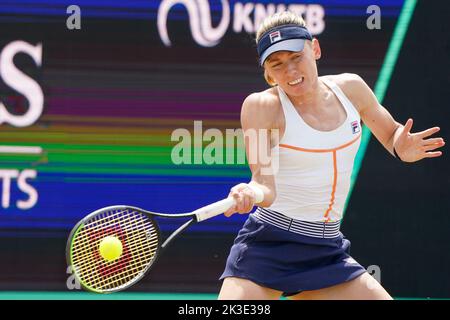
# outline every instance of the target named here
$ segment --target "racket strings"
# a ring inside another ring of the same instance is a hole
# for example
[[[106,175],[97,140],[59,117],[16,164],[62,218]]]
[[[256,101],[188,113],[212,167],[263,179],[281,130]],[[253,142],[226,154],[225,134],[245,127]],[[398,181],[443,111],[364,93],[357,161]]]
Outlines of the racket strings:
[[[127,244],[128,248],[124,246],[124,251],[122,255],[124,258],[120,259],[119,261],[112,265],[104,265],[102,259],[97,259],[97,263],[94,265],[90,265],[89,268],[96,268],[99,272],[91,274],[91,278],[88,280],[96,281],[98,285],[104,285],[109,282],[112,287],[121,285],[118,281],[126,279],[128,277],[128,273],[124,277],[120,277],[118,271],[126,266],[131,262],[134,262],[134,266],[128,267],[128,272],[131,273],[136,271],[138,272],[144,268],[149,261],[141,261],[141,263],[136,259],[130,259],[127,248],[135,252],[135,254],[139,254],[144,253],[144,249],[146,249],[141,246],[141,242],[135,245],[136,241],[131,242],[131,240],[127,239],[128,243]],[[131,218],[125,219],[132,224],[136,224],[136,221],[128,221],[132,218],[134,219],[137,216],[130,216]],[[149,228],[151,225],[140,226],[144,228],[146,227]],[[132,232],[136,230],[134,229],[129,230],[127,229],[124,230]],[[150,246],[155,245],[155,240],[153,243],[149,243]],[[135,240],[138,239],[139,235],[134,237]],[[102,277],[98,277],[100,273]],[[156,250],[156,246],[154,249]]]
[[[129,261],[128,248],[124,247],[123,258],[117,262],[108,264],[98,257],[98,251],[92,250],[86,251],[85,255],[79,257],[78,261],[81,261],[85,263],[85,268],[80,270],[79,268],[79,274],[86,274],[85,280],[89,282],[98,282],[103,280],[106,276],[117,273],[117,271],[121,269],[128,264]],[[98,230],[93,233],[91,224],[91,228],[83,230],[88,230],[85,234],[84,244],[92,242],[96,240],[96,238],[101,239],[106,234],[115,233],[123,242],[123,232],[127,232],[116,228],[112,229],[108,228],[103,230]],[[74,263],[77,263],[76,253],[80,254],[79,250],[74,250]],[[94,255],[94,259],[89,260],[92,254]],[[83,249],[88,248],[86,244]],[[91,272],[95,270],[98,272]],[[92,262],[89,264],[86,262]],[[91,273],[88,274],[89,270]]]
[[[113,269],[111,276],[110,283],[113,287],[123,285],[121,284],[126,284],[130,273],[135,274],[134,278],[142,273],[150,263],[147,259],[131,259],[127,262],[131,264],[128,267],[128,274],[123,275],[120,273],[115,273]],[[142,246],[140,241],[133,241],[131,244],[127,242],[128,248],[132,249],[137,256],[144,255],[147,248],[146,246],[151,246],[155,250],[152,254],[152,259],[154,255],[157,248],[157,237],[152,243],[148,243],[144,246]],[[142,236],[142,232],[136,236],[133,240],[141,240]],[[132,231],[136,234],[136,228]],[[106,282],[103,279],[102,283]]]
[[[130,260],[128,255],[127,257],[127,249],[131,249],[139,254],[143,250],[134,250],[134,246],[124,247],[123,259],[119,260],[119,263],[116,263],[107,267],[103,266],[103,270],[96,269],[102,273],[100,277],[98,273],[91,273],[91,277],[89,280],[98,282],[98,284],[105,284],[109,281],[118,282],[116,281],[122,279],[125,277],[120,277],[117,271],[129,264]],[[136,271],[136,267],[144,266],[147,261],[144,261],[144,264],[139,264],[137,260],[131,260],[135,262],[133,267],[128,268],[129,273],[130,272]],[[128,234],[136,239],[138,239],[136,236],[136,229],[124,229]],[[99,232],[96,234],[99,234],[98,238],[102,238],[104,234]],[[136,221],[125,221],[133,224],[136,224]],[[105,274],[105,269],[110,272]],[[138,249],[140,244],[138,240]],[[121,216],[119,219],[124,220]],[[134,233],[135,234],[130,234],[130,231]],[[95,266],[91,266],[91,268],[95,268]],[[113,284],[110,285],[117,285],[117,283]],[[115,216],[117,220],[117,213]],[[129,218],[125,220],[131,220]],[[117,223],[117,221],[112,222]],[[135,219],[135,217],[131,216],[132,217]],[[95,226],[98,227],[98,225]]]
[[[85,247],[81,246],[76,247],[74,246],[72,250],[72,253],[76,254],[78,258],[80,258],[84,259],[88,257],[91,253],[91,252],[86,250]],[[106,232],[100,234],[100,230],[95,231],[95,229],[91,226],[90,228],[86,228],[86,225],[83,230],[77,235],[82,237],[83,233],[87,236],[89,236],[94,232],[100,235],[95,238],[101,239],[104,237]],[[131,222],[129,217],[127,220],[124,220],[120,221],[124,224],[128,224],[129,225],[136,222],[132,221]],[[140,226],[141,227],[147,228],[151,229],[152,225],[151,223],[147,223]],[[128,231],[132,231],[127,227],[125,227],[119,230]],[[117,223],[117,221],[116,221],[112,221],[110,222]],[[132,247],[129,245],[128,243],[128,247]]]
[[[148,265],[149,261],[133,259],[130,259],[130,257],[126,257],[124,262],[118,265],[117,264],[111,269],[104,268],[100,270],[102,277],[96,279],[99,285],[108,285],[112,288],[119,287],[123,285],[126,285],[129,280],[130,274],[134,274],[134,278],[138,276]],[[135,250],[135,254],[144,254],[142,248]],[[127,273],[116,272],[127,266]],[[126,252],[123,253],[126,254]]]
[[[130,239],[127,239],[128,241],[127,247],[124,248],[124,254],[126,258],[128,252],[127,248],[133,251],[136,251],[133,244],[136,243],[139,247],[141,243],[135,241],[131,243]],[[132,224],[136,225],[136,221],[131,221],[130,217],[136,218],[134,217],[136,216],[130,216],[125,220],[121,217],[118,218],[122,220],[121,222],[123,223]],[[134,229],[123,228],[124,232],[129,234],[130,236],[130,232],[134,230]],[[133,235],[132,233],[130,238],[141,240],[136,236],[136,232],[135,231]],[[103,238],[104,234],[99,233],[99,238]],[[122,259],[121,263],[123,264],[124,262],[126,263],[129,261],[122,261],[125,259]],[[122,267],[116,263],[114,266],[117,267]],[[149,227],[148,223],[147,225],[141,226],[144,227]],[[110,222],[117,223],[117,221],[116,221],[112,221]],[[123,239],[123,234],[122,237]]]
[[[155,256],[158,246],[158,234],[153,221],[141,213],[129,209],[125,210],[110,211],[99,214],[78,229],[72,242],[71,255],[72,266],[84,285],[96,291],[110,291],[126,286],[143,274],[150,265]],[[101,257],[98,250],[101,239],[109,235],[113,235],[119,238],[123,245],[122,255],[117,261],[107,262]]]
[[[116,224],[117,225],[119,221],[121,222],[123,227],[121,229],[126,231],[130,225],[136,225],[136,221],[131,221],[133,215],[127,215],[126,219],[115,214],[115,215],[111,215],[109,221],[112,225]],[[93,232],[100,233],[101,229],[100,228],[106,229],[110,226],[106,226],[106,219],[101,219],[104,225],[96,225],[92,223],[84,225],[84,229],[79,232],[79,235],[86,233],[92,234]],[[79,248],[73,248],[72,251],[74,253],[78,253],[78,251],[82,251],[86,252],[83,246]],[[146,221],[145,224],[139,227],[146,227],[151,228],[153,224],[151,221]],[[99,238],[103,238],[104,237],[103,233]],[[98,228],[97,232],[94,228]],[[122,214],[125,211],[121,211]],[[117,218],[112,217],[114,216]]]

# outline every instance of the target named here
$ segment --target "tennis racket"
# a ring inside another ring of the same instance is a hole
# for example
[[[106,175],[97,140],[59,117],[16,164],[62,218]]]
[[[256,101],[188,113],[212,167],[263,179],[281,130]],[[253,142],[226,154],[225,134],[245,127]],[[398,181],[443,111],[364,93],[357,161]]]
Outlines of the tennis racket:
[[[180,234],[191,225],[211,218],[223,213],[236,204],[234,198],[230,197],[201,208],[189,213],[171,214],[157,213],[126,205],[120,205],[105,207],[93,212],[78,222],[69,235],[66,250],[67,263],[71,267],[76,280],[87,290],[98,293],[110,293],[120,291],[128,288],[143,278],[159,258],[163,250]],[[176,230],[163,242],[159,226],[154,217],[169,218],[191,218]],[[107,237],[120,240],[121,253],[119,257],[113,260],[106,260],[101,253],[102,240]],[[263,202],[263,191],[251,185],[256,195],[256,203]]]

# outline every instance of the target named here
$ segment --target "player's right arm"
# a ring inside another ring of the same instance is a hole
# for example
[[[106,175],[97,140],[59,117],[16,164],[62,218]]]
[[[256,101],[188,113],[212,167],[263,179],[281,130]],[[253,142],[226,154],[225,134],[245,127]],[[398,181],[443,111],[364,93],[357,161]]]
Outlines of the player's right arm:
[[[264,201],[257,205],[261,207],[268,207],[274,202],[276,195],[275,182],[271,167],[271,148],[275,140],[271,139],[271,132],[278,129],[275,124],[276,114],[276,108],[274,105],[274,100],[268,92],[252,93],[244,100],[241,111],[241,125],[243,131],[247,158],[252,175],[252,180],[248,183],[242,183],[232,187],[229,195],[235,198],[237,205],[224,213],[227,217],[236,212],[243,214],[250,212],[255,204],[255,195],[250,186],[260,187],[264,194]]]

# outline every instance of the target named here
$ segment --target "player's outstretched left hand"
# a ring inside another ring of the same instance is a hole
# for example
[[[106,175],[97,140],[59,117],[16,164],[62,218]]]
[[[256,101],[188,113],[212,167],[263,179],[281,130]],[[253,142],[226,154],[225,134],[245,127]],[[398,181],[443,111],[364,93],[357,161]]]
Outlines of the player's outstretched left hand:
[[[440,127],[435,127],[416,133],[411,133],[413,123],[413,119],[408,119],[400,134],[395,142],[394,147],[400,159],[406,162],[415,162],[425,158],[432,158],[442,156],[442,151],[435,151],[436,149],[445,146],[445,141],[441,137],[425,139],[434,134],[440,130]]]

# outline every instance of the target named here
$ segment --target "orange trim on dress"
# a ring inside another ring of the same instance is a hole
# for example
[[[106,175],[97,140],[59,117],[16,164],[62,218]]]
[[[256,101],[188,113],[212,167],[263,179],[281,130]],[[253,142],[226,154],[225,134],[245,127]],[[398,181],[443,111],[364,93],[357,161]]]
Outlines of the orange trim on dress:
[[[334,204],[336,188],[337,184],[337,178],[338,174],[337,167],[337,158],[336,151],[333,151],[333,167],[334,173],[332,190],[330,203],[328,208],[324,216],[325,219],[326,217],[326,221],[324,222],[329,222],[330,218],[328,216]]]
[[[305,152],[321,153],[332,152],[333,156],[333,183],[331,197],[330,202],[328,208],[324,214],[325,222],[329,222],[331,220],[328,216],[331,211],[334,204],[336,188],[337,184],[337,177],[338,173],[337,168],[337,150],[345,148],[351,145],[361,137],[360,133],[358,136],[349,142],[335,148],[329,149],[310,149],[302,148],[285,144],[279,144],[280,147],[282,147]]]
[[[345,148],[349,146],[358,140],[361,136],[361,134],[360,133],[357,137],[349,142],[335,148],[329,149],[309,149],[293,146],[285,144],[279,144],[279,147],[282,147],[291,149],[299,151],[308,152],[321,153],[332,152]]]

